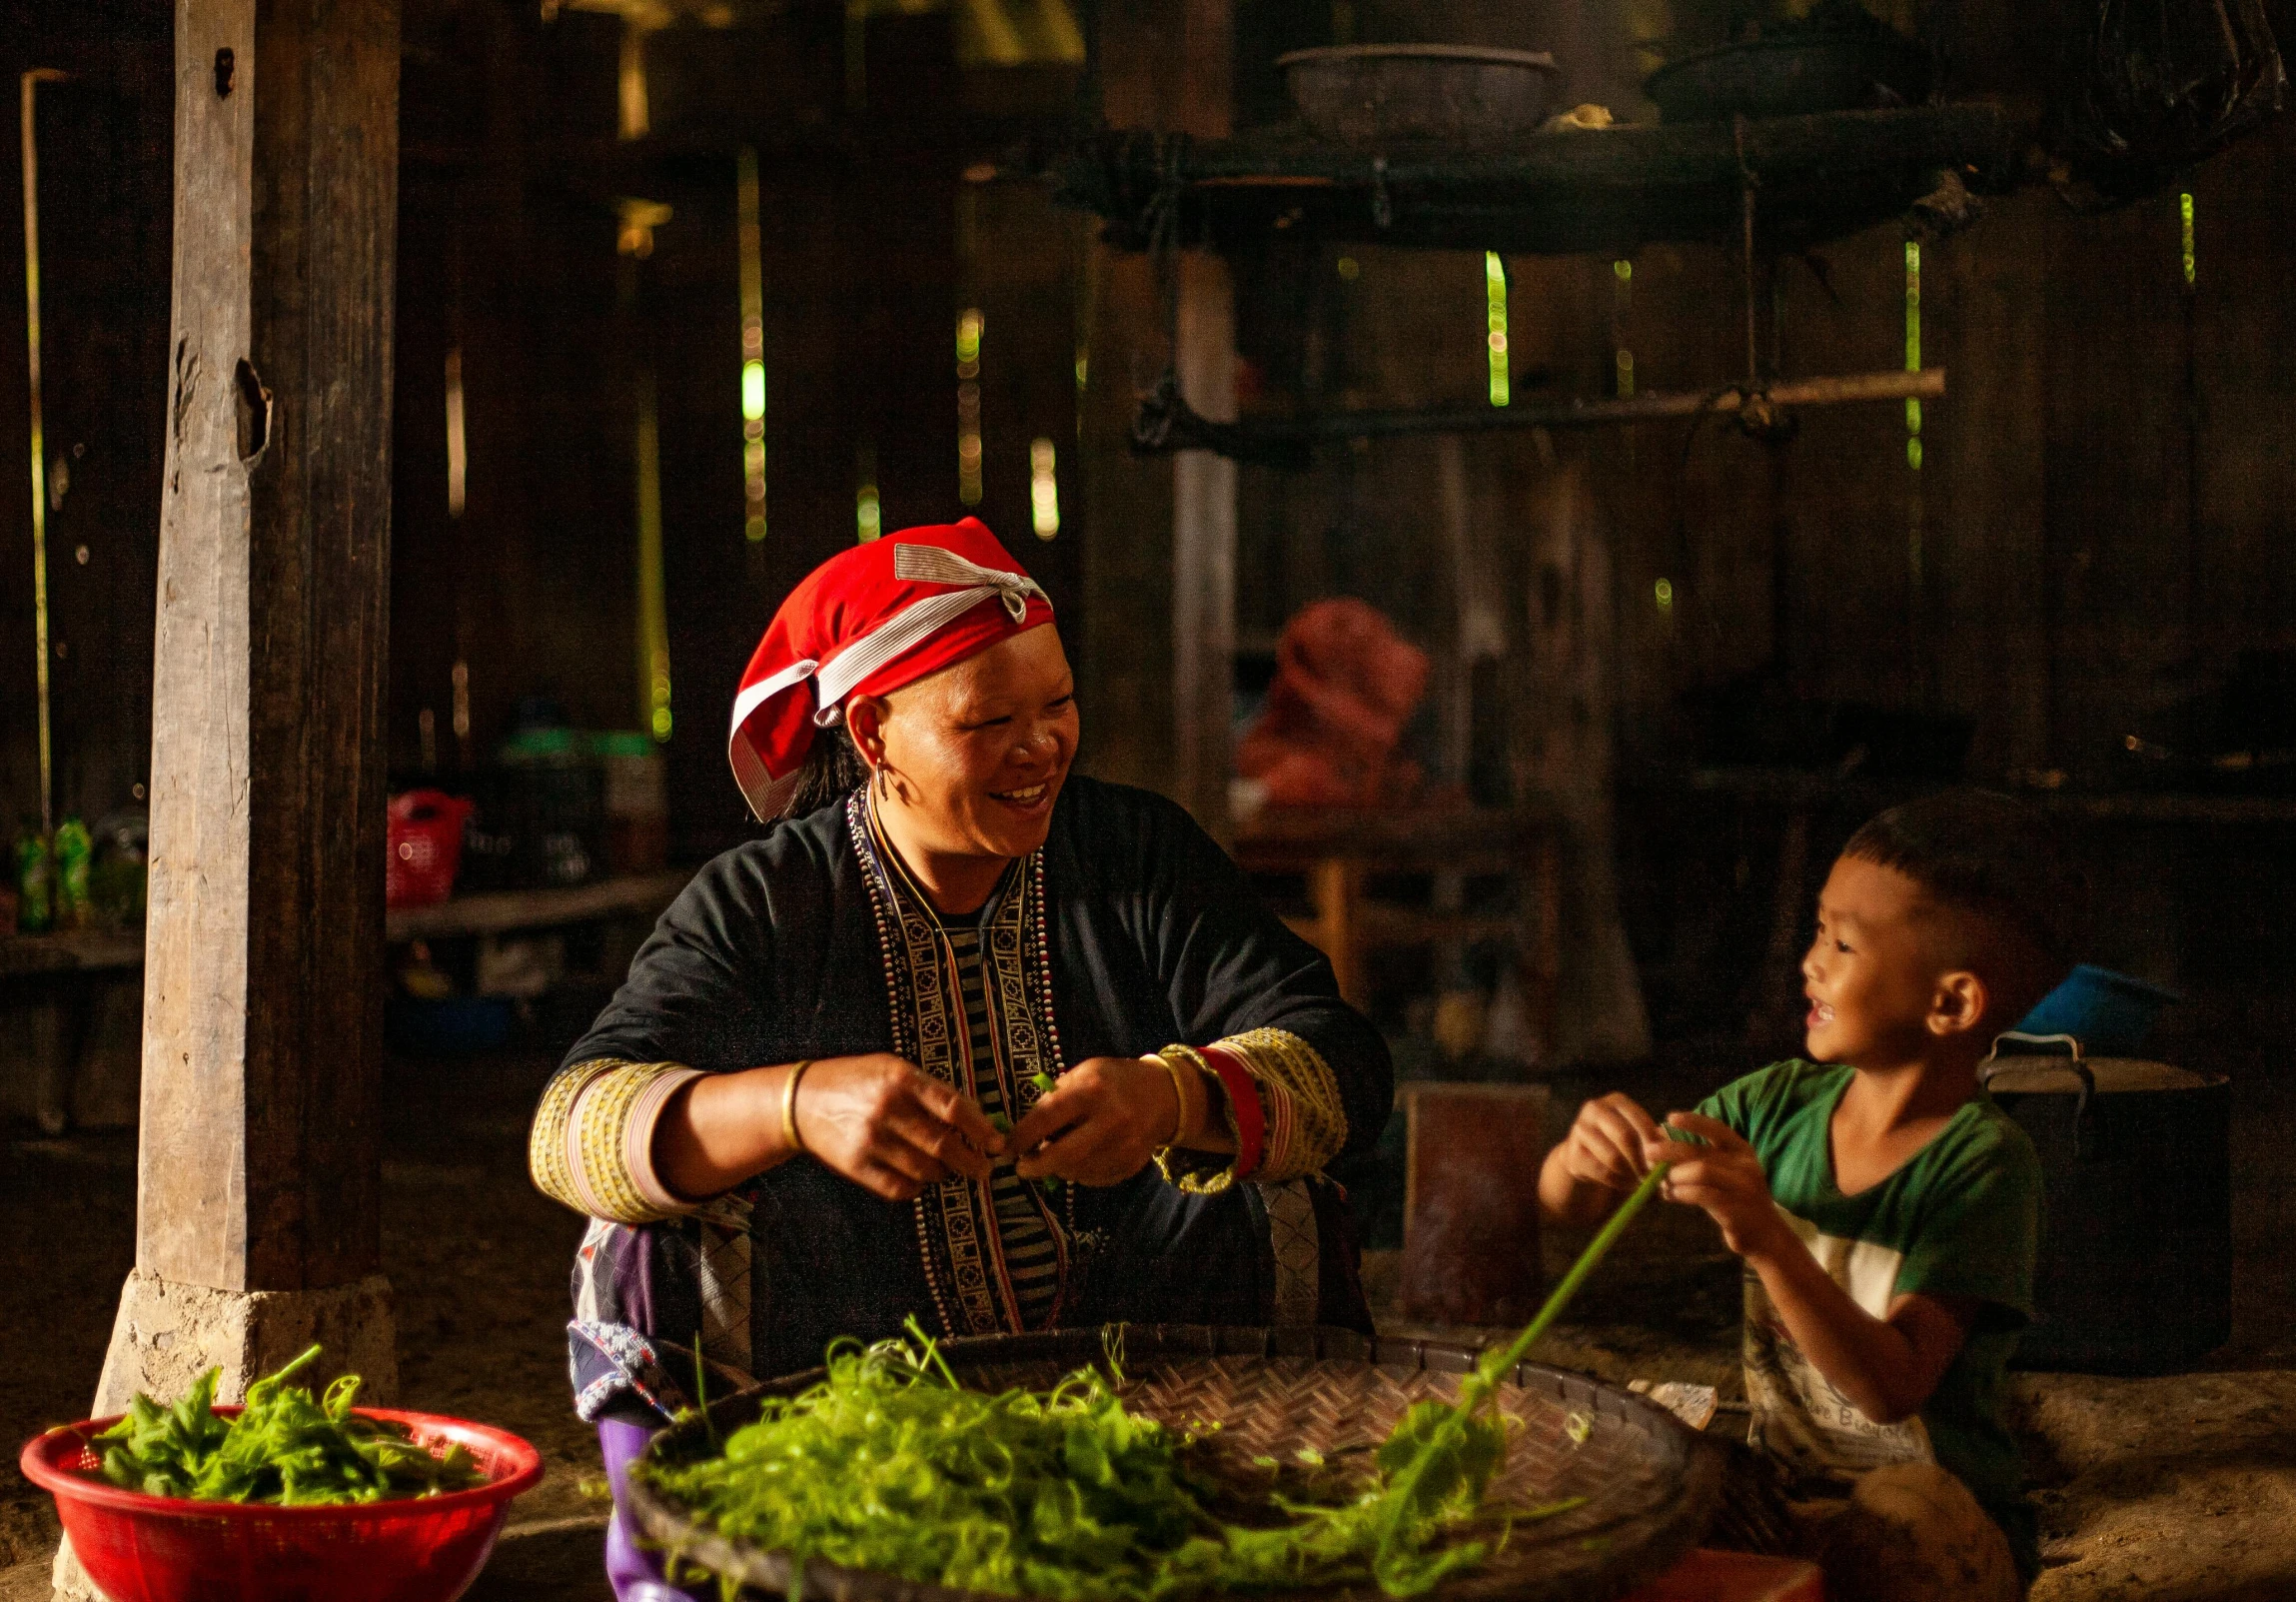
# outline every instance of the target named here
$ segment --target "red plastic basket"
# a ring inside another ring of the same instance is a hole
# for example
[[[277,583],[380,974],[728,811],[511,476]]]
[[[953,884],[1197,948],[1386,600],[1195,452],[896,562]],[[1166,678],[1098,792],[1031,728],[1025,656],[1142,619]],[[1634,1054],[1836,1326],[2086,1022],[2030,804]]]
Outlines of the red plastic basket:
[[[19,1457],[23,1475],[51,1493],[74,1552],[96,1586],[115,1602],[450,1602],[470,1587],[490,1555],[513,1499],[540,1482],[544,1468],[537,1448],[509,1432],[448,1417],[388,1409],[357,1409],[362,1416],[401,1423],[424,1445],[461,1444],[490,1477],[487,1485],[430,1497],[336,1506],[282,1507],[171,1499],[113,1486],[99,1476],[100,1457],[88,1443],[116,1419],[90,1420],[52,1430],[28,1442]]]
[[[449,898],[460,864],[465,820],[474,803],[436,790],[420,790],[392,797],[388,804],[387,905],[394,907],[432,904]]]

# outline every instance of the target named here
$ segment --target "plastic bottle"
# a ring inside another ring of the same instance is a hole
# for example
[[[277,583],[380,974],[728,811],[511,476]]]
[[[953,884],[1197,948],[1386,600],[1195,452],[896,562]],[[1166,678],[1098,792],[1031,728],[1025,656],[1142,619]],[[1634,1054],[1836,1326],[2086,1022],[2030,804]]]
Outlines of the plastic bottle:
[[[54,922],[54,862],[49,841],[34,822],[27,820],[21,827],[15,845],[15,880],[18,898],[17,927],[20,932],[39,933],[48,931]]]
[[[93,853],[92,837],[84,821],[76,816],[68,816],[57,826],[53,842],[55,889],[55,924],[61,929],[78,930],[88,926],[91,914],[90,870]]]

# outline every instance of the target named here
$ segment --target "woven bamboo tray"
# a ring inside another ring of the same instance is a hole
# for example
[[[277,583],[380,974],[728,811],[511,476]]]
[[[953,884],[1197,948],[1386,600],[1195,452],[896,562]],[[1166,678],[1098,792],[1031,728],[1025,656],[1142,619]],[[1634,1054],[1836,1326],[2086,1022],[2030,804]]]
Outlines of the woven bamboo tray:
[[[1673,1566],[1706,1533],[1721,1497],[1721,1458],[1660,1406],[1580,1375],[1525,1362],[1498,1393],[1498,1404],[1521,1425],[1490,1499],[1529,1507],[1583,1495],[1585,1504],[1566,1514],[1516,1525],[1506,1546],[1479,1569],[1429,1593],[1432,1602],[1607,1602]],[[1170,1423],[1219,1420],[1218,1451],[1285,1457],[1304,1446],[1326,1453],[1380,1443],[1406,1407],[1424,1399],[1451,1399],[1477,1354],[1470,1347],[1416,1340],[1371,1340],[1349,1330],[1134,1325],[1122,1332],[1127,1406]],[[633,1475],[628,1506],[644,1536],[689,1562],[776,1599],[790,1592],[787,1557],[723,1539]],[[1042,1387],[1103,1354],[1100,1330],[945,1341],[940,1349],[967,1383],[992,1390],[1015,1385]],[[806,1565],[802,1595],[831,1602],[983,1602],[982,1595],[814,1561]],[[753,1419],[760,1397],[795,1393],[822,1377],[818,1369],[759,1387],[712,1406],[712,1424],[721,1433]],[[701,1419],[666,1430],[648,1448],[648,1459],[679,1462],[710,1450]],[[1304,1593],[1325,1602],[1374,1602],[1381,1594],[1369,1586]],[[1569,1423],[1574,1412],[1592,1420],[1586,1439],[1574,1444]]]

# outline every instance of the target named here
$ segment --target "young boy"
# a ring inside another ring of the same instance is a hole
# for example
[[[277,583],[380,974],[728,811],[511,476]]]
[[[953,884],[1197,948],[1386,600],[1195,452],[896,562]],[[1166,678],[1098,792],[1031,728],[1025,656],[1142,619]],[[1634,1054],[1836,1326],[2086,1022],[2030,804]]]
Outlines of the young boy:
[[[2020,1327],[2030,1319],[2041,1188],[2039,1161],[2022,1131],[1982,1093],[1975,1071],[1993,1041],[2043,995],[2064,968],[2057,929],[2067,880],[2046,831],[2009,798],[1958,791],[1897,806],[1860,827],[1835,863],[1819,897],[1815,936],[1804,958],[1807,1061],[1786,1061],[1738,1079],[1663,1128],[1624,1094],[1589,1102],[1541,1171],[1542,1208],[1553,1220],[1586,1224],[1604,1215],[1657,1164],[1670,1163],[1661,1194],[1708,1211],[1745,1265],[1744,1362],[1752,1448],[1782,1471],[1800,1549],[1826,1566],[1831,1594],[2016,1599],[2038,1568],[2034,1517],[2022,1494],[2018,1451],[2002,1417],[2002,1375]]]

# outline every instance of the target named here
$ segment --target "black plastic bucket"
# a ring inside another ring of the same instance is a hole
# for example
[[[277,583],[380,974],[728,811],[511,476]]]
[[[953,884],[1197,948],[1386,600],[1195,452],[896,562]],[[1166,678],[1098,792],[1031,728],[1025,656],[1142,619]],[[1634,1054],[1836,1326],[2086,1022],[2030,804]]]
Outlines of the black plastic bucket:
[[[2038,1317],[2019,1342],[2015,1367],[2102,1373],[2161,1373],[2187,1367],[2229,1339],[2231,1328],[2230,1089],[2226,1075],[2129,1058],[2084,1058],[2071,1036],[2002,1036],[2012,1049],[2071,1049],[2069,1055],[1995,1055],[1979,1070],[1990,1092],[2033,1140],[2045,1174],[2045,1215],[2036,1282]]]

